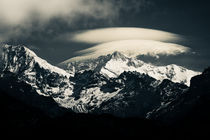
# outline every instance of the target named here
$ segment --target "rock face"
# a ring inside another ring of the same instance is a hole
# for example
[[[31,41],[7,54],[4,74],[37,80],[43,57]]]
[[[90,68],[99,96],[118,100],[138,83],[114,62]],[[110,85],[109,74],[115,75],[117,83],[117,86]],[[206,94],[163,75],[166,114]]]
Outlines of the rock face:
[[[148,113],[148,118],[153,119],[160,120],[165,122],[169,122],[171,123],[175,121],[184,120],[184,122],[189,121],[194,123],[199,120],[197,123],[205,122],[206,124],[205,120],[209,120],[210,114],[209,110],[210,104],[210,68],[208,68],[204,70],[204,72],[200,75],[195,76],[191,79],[191,83],[189,89],[184,92],[184,94],[178,94],[177,97],[166,105],[154,110],[149,114]],[[187,120],[187,118],[191,118],[191,120]]]
[[[106,86],[111,87],[115,89],[119,88],[120,89],[117,95],[112,98],[106,102],[103,102],[98,111],[104,111],[102,112],[113,114],[117,116],[126,117],[131,117],[135,116],[146,117],[149,112],[164,105],[169,103],[170,101],[175,99],[177,94],[182,94],[188,87],[184,85],[178,83],[174,83],[168,80],[164,80],[163,82],[158,85],[157,84],[158,81],[153,78],[149,76],[144,74],[140,74],[136,72],[123,72],[118,78],[114,79],[113,79],[112,83],[107,83],[109,84],[104,86],[108,87]]]
[[[68,111],[64,108],[59,107],[57,103],[51,98],[53,97],[40,96],[32,86],[24,81],[19,80],[17,76],[15,74],[8,72],[3,76],[5,77],[0,77],[0,88],[1,104],[2,106],[2,102],[5,103],[9,104],[7,108],[9,109],[7,110],[6,108],[5,112],[8,113],[7,111],[10,110],[19,111],[16,106],[13,105],[16,103],[8,101],[7,100],[8,98],[15,99],[19,102],[23,104],[25,106],[30,106],[34,108],[36,108],[42,111],[43,114],[50,117],[56,117],[61,116]],[[24,116],[24,114],[27,116],[27,111],[23,112],[25,113],[23,114],[19,114]],[[14,113],[14,116],[9,116],[13,120],[15,115]],[[36,111],[33,113],[36,114]],[[3,109],[5,108],[1,106]],[[30,112],[34,112],[32,111],[30,110]],[[7,114],[3,114],[5,115],[7,116]],[[6,100],[5,98],[6,96]]]
[[[88,62],[76,62],[68,65],[68,72],[66,71],[51,65],[44,60],[38,57],[35,53],[23,46],[14,46],[4,45],[3,50],[2,59],[3,65],[1,74],[1,78],[10,77],[10,73],[16,78],[18,82],[22,82],[30,86],[36,92],[40,95],[49,97],[61,106],[74,111],[74,112],[87,113],[97,113],[95,114],[107,113],[123,117],[129,117],[134,116],[152,118],[161,115],[162,111],[170,106],[173,102],[177,101],[181,96],[185,96],[188,87],[184,84],[188,84],[189,78],[199,73],[175,65],[171,65],[159,67],[144,63],[144,62],[133,58],[129,58],[120,53],[116,52],[111,55],[103,56],[100,57],[96,60],[88,60]],[[22,89],[23,93],[29,90]]]

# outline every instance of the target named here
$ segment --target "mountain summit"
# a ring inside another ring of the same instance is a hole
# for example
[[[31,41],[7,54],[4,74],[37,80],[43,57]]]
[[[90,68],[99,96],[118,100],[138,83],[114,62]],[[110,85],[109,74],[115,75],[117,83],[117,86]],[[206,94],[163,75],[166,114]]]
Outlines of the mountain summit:
[[[194,76],[200,74],[200,72],[193,71],[177,65],[173,64],[165,66],[157,66],[147,63],[144,62],[135,58],[131,58],[126,56],[119,52],[113,52],[115,53],[104,56],[101,56],[96,59],[92,59],[84,61],[73,62],[66,64],[67,65],[63,68],[68,71],[81,72],[85,70],[91,70],[99,73],[109,78],[115,78],[125,71],[135,71],[142,74],[142,73],[147,74],[157,80],[163,81],[164,79],[168,79],[174,82],[181,83],[182,83],[188,86],[190,85],[190,79]]]
[[[17,46],[5,45],[1,47],[3,47],[2,60],[2,67],[3,65],[2,72],[3,70],[2,76],[8,72],[17,75],[18,79],[24,81],[29,84],[34,88],[35,88],[38,93],[45,96],[63,96],[63,95],[68,93],[69,95],[71,92],[71,85],[69,82],[69,77],[72,75],[57,67],[53,66],[46,61],[38,57],[34,52],[27,48],[23,46]]]

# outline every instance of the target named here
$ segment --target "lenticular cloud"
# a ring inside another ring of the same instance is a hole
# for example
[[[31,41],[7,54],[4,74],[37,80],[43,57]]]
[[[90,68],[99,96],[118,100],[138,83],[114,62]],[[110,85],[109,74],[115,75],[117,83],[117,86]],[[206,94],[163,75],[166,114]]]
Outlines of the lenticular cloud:
[[[68,34],[63,37],[64,38],[68,40],[77,42],[90,43],[95,44],[108,42],[120,40],[129,40],[133,39],[140,40],[138,39],[145,40],[153,40],[167,42],[173,42],[183,40],[183,38],[179,35],[163,31],[150,29],[142,28],[101,28],[103,29],[98,29],[82,31],[77,33],[72,34]]]
[[[74,61],[78,61],[87,59],[91,59],[96,58],[102,55],[105,55],[110,54],[116,51],[120,52],[126,55],[131,57],[135,57],[139,55],[148,55],[152,56],[157,57],[160,55],[175,55],[183,53],[189,52],[190,49],[187,47],[181,45],[170,43],[166,43],[158,41],[150,40],[121,40],[119,41],[114,41],[100,44],[84,50],[77,52],[78,53],[78,57],[75,57],[65,61],[62,63],[66,63]]]

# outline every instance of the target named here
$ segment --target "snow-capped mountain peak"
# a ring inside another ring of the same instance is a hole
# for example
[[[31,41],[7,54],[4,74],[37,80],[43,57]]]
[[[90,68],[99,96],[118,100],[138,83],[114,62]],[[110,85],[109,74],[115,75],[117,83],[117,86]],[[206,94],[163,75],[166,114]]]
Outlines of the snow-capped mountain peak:
[[[72,91],[69,89],[72,89],[72,86],[69,81],[71,74],[57,67],[53,66],[46,61],[37,56],[34,52],[27,48],[23,46],[18,46],[4,45],[2,46],[3,50],[2,55],[3,69],[2,67],[3,74],[9,72],[17,75],[20,80],[24,81],[29,84],[34,88],[35,88],[38,93],[45,96],[63,96],[72,94]]]
[[[173,64],[165,66],[157,66],[147,63],[144,62],[135,58],[130,57],[126,56],[119,52],[115,52],[106,56],[102,56],[96,59],[88,60],[74,63],[70,63],[69,62],[68,67],[64,68],[68,71],[73,69],[76,71],[74,72],[79,72],[84,71],[84,67],[87,70],[92,70],[110,78],[118,77],[119,75],[125,71],[135,71],[141,73],[147,74],[152,77],[156,79],[161,81],[165,79],[168,79],[174,82],[182,83],[188,85],[189,87],[191,77],[192,77],[201,73],[199,72],[193,71],[177,65]]]
[[[111,54],[111,59],[119,59],[126,60],[128,58],[126,56],[121,53],[117,51],[115,51],[115,52]]]
[[[54,72],[67,77],[69,78],[70,76],[71,75],[64,70],[49,64],[46,60],[42,59],[39,57],[32,51],[26,47],[24,46],[13,46],[5,44],[5,45],[1,46],[3,47],[2,58],[2,60],[4,64],[4,70],[6,70],[14,73],[15,72],[19,72],[19,67],[17,67],[21,65],[21,63],[25,63],[25,68],[27,67],[27,63],[29,63],[29,66],[32,67],[37,64],[42,68],[49,70],[50,72]],[[17,65],[18,66],[13,67],[15,66],[14,65]]]

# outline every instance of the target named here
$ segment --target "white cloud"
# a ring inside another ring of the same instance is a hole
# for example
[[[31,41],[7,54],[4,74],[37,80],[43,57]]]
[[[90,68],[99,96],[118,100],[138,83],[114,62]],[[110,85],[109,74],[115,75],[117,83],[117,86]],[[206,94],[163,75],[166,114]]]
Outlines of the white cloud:
[[[78,57],[75,57],[65,61],[62,63],[66,63],[74,61],[78,61],[88,59],[96,58],[102,55],[112,54],[113,52],[118,51],[128,56],[135,57],[139,55],[148,55],[156,57],[158,57],[158,55],[175,55],[188,52],[191,50],[187,47],[183,46],[177,44],[160,42],[161,41],[145,40],[119,40],[121,41],[116,41],[105,43],[100,44],[84,50],[77,52],[78,53]]]
[[[56,17],[64,17],[71,22],[75,17],[82,14],[84,15],[91,16],[95,18],[104,18],[109,17],[114,15],[114,10],[113,6],[110,2],[94,0],[0,0],[0,23],[5,24],[7,24],[11,26],[18,26],[16,25],[22,26],[22,24],[25,24],[29,22],[34,19],[35,19],[41,22],[46,22],[50,19]]]
[[[103,28],[101,29],[87,30],[79,32],[72,34],[72,33],[61,36],[60,38],[62,38],[66,40],[77,42],[90,43],[94,44],[120,40],[138,39],[147,40],[166,41],[166,42],[177,41],[184,39],[179,35],[163,31],[150,29],[142,28]]]

